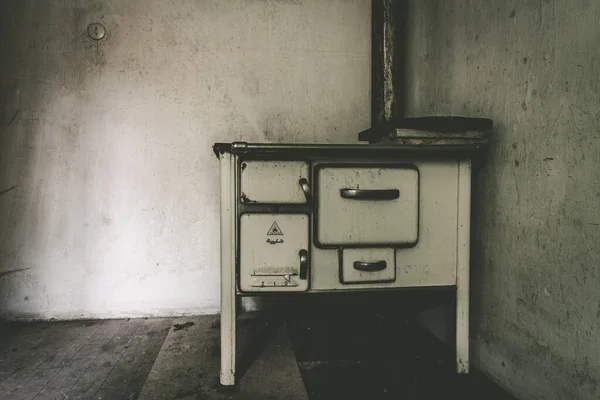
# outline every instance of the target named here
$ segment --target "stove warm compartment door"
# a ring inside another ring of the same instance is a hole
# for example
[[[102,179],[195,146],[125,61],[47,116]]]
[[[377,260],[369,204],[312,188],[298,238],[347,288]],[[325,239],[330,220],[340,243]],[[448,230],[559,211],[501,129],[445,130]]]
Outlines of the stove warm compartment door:
[[[308,290],[309,264],[309,216],[302,214],[243,214],[240,219],[239,266],[240,290],[244,292],[277,292],[304,291]]]
[[[419,214],[419,173],[416,167],[409,165],[400,166],[367,167],[351,166],[325,166],[317,168],[317,197],[316,244],[322,247],[372,247],[376,246],[409,247],[416,245],[418,238]]]
[[[305,204],[307,201],[307,194],[309,167],[307,162],[301,161],[278,161],[256,160],[245,160],[240,163],[240,193],[241,201],[245,203],[272,204]]]

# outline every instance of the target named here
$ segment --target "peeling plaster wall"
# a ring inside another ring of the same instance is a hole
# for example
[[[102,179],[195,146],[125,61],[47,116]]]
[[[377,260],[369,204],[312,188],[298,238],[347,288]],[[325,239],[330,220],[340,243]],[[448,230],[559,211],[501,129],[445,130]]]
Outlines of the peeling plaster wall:
[[[355,142],[357,133],[370,125],[370,0],[313,0],[279,1],[79,0],[27,1],[3,0],[0,21],[0,315],[15,318],[73,318],[177,315],[218,312],[219,289],[218,164],[210,146],[217,141]],[[105,40],[94,42],[85,33],[90,22],[100,22],[108,29]]]
[[[411,115],[461,115],[493,118],[496,127],[490,153],[483,170],[476,176],[473,275],[473,363],[522,399],[573,399],[590,400],[600,398],[600,85],[600,2],[594,0],[484,1],[451,0],[410,1],[407,105]]]

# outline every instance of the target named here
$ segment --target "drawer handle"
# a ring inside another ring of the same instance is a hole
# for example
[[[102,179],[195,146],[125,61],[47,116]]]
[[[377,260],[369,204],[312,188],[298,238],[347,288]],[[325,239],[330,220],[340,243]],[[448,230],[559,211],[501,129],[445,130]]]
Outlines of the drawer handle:
[[[299,181],[299,183],[305,196],[307,203],[310,204],[312,200],[312,195],[310,187],[307,179],[302,177]]]
[[[400,194],[398,189],[394,189],[374,190],[352,189],[341,189],[340,194],[342,198],[360,200],[389,200],[398,199]]]
[[[308,263],[308,251],[303,249],[299,251],[300,265],[299,278],[303,280],[307,279]]]
[[[373,272],[385,270],[387,266],[386,261],[367,262],[363,261],[355,261],[353,265],[354,265],[354,269],[359,270],[357,271]]]

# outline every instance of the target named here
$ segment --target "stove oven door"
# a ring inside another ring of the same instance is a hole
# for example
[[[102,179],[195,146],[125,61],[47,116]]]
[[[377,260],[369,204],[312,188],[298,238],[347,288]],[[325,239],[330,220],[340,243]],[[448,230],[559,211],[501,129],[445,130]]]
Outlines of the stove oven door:
[[[379,247],[413,247],[418,241],[419,212],[419,173],[416,167],[411,165],[357,166],[350,165],[338,166],[325,165],[317,168],[317,212],[315,236],[317,246],[326,248]]]
[[[304,214],[264,214],[243,214],[240,219],[239,254],[239,283],[241,292],[289,292],[306,291],[309,286],[309,217]]]

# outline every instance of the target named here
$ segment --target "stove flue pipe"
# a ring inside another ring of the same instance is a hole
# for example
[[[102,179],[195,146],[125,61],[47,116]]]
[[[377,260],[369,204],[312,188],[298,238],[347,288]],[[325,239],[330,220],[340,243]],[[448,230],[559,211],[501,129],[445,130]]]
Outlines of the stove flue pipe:
[[[406,69],[408,37],[407,32],[409,9],[409,0],[372,0],[372,43],[371,124],[370,128],[358,134],[359,141],[367,141],[371,143],[378,143],[384,140],[394,140],[397,135],[397,129],[408,129],[426,131],[447,134],[455,134],[474,131],[490,131],[493,127],[493,121],[489,119],[458,116],[434,116],[406,117]]]
[[[371,130],[383,130],[397,124],[404,116],[404,57],[406,45],[405,40],[405,31],[408,0],[372,0],[372,65],[371,96],[372,100],[371,111]]]

